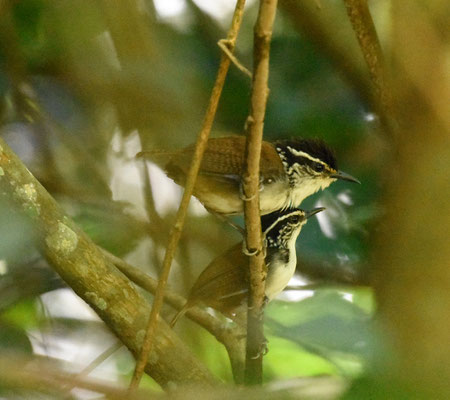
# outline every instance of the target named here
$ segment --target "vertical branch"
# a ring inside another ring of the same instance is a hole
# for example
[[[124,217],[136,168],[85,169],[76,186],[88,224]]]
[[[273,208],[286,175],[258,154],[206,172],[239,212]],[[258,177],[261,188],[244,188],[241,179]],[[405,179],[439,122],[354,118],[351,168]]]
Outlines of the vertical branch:
[[[380,44],[370,12],[367,4],[367,0],[343,0],[345,4],[349,18],[358,40],[364,58],[368,67],[374,94],[373,99],[375,107],[378,109],[381,121],[385,128],[391,131],[393,119],[392,100],[392,96],[388,88],[383,56]]]
[[[210,133],[225,80],[231,61],[225,54],[222,54],[218,72],[201,130],[198,136],[192,161],[187,178],[184,193],[179,207],[174,225],[171,232],[164,259],[161,273],[147,327],[145,338],[142,347],[130,385],[131,390],[135,389],[139,384],[141,378],[149,355],[151,351],[158,318],[163,303],[164,295],[164,291],[168,278],[172,261],[174,257],[178,242],[180,238],[189,203]],[[227,40],[230,51],[234,50],[236,39],[241,23],[245,4],[245,0],[237,0],[237,2],[230,29],[227,36]]]
[[[450,398],[450,351],[449,338],[450,280],[448,234],[450,223],[450,187],[448,183],[450,151],[450,123],[449,114],[450,82],[448,58],[449,36],[444,34],[436,19],[436,15],[445,16],[444,10],[448,10],[448,1],[432,2],[426,8],[421,0],[397,0],[392,2],[392,50],[395,77],[394,100],[400,112],[399,146],[397,157],[384,168],[390,174],[381,197],[386,212],[371,241],[374,277],[373,281],[377,305],[377,316],[387,337],[388,351],[378,369],[382,382],[376,382],[374,387],[382,387],[389,381],[388,387],[393,389],[397,381],[411,393],[424,393],[424,397],[446,399]],[[401,397],[396,393],[385,393],[384,398]]]
[[[254,67],[251,100],[250,114],[248,119],[249,127],[245,153],[245,163],[243,175],[243,191],[246,198],[244,206],[246,229],[246,243],[248,252],[252,254],[249,259],[250,273],[250,287],[248,308],[246,363],[245,380],[247,384],[260,384],[262,380],[262,352],[264,344],[263,325],[263,313],[266,272],[263,253],[259,204],[259,168],[265,112],[268,95],[269,58],[270,44],[273,23],[275,18],[277,4],[277,0],[261,0],[257,19],[254,30]]]

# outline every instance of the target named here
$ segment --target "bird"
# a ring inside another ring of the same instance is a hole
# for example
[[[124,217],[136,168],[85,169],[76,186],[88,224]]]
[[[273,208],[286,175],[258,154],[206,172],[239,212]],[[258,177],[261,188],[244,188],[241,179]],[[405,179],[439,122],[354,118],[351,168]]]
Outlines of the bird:
[[[235,319],[237,309],[246,304],[248,290],[249,258],[242,252],[244,242],[240,242],[213,260],[201,273],[191,288],[185,304],[174,317],[169,325],[173,327],[189,308],[200,303],[217,310],[231,319]],[[309,211],[293,208],[274,212],[261,217],[264,241],[266,245],[265,261],[267,268],[267,276],[265,286],[265,301],[270,302],[285,288],[295,272],[297,260],[295,242],[303,226],[310,217],[324,210],[326,208],[320,207]]]
[[[262,141],[260,168],[260,215],[268,214],[277,210],[298,207],[305,198],[339,180],[360,183],[357,179],[348,174],[338,170],[336,158],[332,150],[321,139],[309,139],[298,138],[290,140],[281,140],[273,143]],[[193,193],[210,213],[225,216],[238,215],[243,213],[243,200],[241,179],[245,158],[245,137],[236,135],[209,139],[206,147]],[[174,151],[143,151],[137,154],[137,157],[151,160],[164,169],[167,175],[179,185],[184,186],[194,151],[194,144]]]

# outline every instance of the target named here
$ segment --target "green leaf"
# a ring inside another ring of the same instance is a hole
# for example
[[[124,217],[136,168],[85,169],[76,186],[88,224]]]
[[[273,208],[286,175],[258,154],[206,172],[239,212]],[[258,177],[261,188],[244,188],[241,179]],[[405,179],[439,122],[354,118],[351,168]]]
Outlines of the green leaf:
[[[32,346],[30,341],[24,329],[14,324],[12,324],[4,320],[0,320],[0,352],[4,351],[10,353],[12,352],[26,354],[32,354]]]
[[[370,314],[351,302],[344,299],[343,294],[335,290],[319,290],[311,297],[299,302],[287,303],[279,301],[274,302],[268,307],[266,315],[266,324],[271,335],[282,338],[296,344],[303,349],[326,359],[340,367],[344,372],[352,374],[360,372],[362,360],[369,355],[372,347],[371,324]]]

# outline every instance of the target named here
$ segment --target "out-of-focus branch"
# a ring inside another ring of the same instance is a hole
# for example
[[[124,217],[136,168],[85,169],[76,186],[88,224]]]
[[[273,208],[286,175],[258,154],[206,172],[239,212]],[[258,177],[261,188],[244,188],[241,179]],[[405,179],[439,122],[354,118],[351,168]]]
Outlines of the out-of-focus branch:
[[[450,82],[448,58],[450,44],[448,36],[443,35],[433,19],[433,14],[448,9],[448,1],[438,1],[425,5],[421,0],[394,0],[392,4],[392,55],[395,78],[394,100],[401,116],[399,136],[401,142],[397,156],[385,169],[389,174],[383,197],[386,212],[371,242],[375,292],[377,301],[378,321],[383,326],[389,347],[382,364],[376,367],[383,372],[377,377],[385,382],[376,382],[374,387],[382,387],[386,381],[391,393],[379,394],[383,398],[401,397],[396,390],[399,385],[413,393],[422,393],[424,397],[443,399],[450,398],[450,352],[449,337],[450,281],[448,231],[450,224],[450,196],[449,173],[450,147],[450,121],[449,114]]]
[[[251,400],[337,400],[342,396],[348,385],[344,380],[335,376],[312,377],[284,380],[282,384],[276,382],[266,384],[262,387],[258,386],[248,387],[238,387],[222,386],[206,390],[202,388],[195,387],[172,391],[168,394],[155,395],[154,399],[159,400],[194,400],[204,399],[213,400],[240,400],[242,399]]]
[[[262,384],[262,364],[264,335],[263,334],[263,312],[265,292],[265,281],[267,273],[264,261],[259,204],[260,166],[260,157],[262,142],[264,121],[268,94],[269,60],[270,44],[277,5],[277,0],[261,0],[257,19],[254,30],[254,62],[250,112],[248,120],[248,133],[245,150],[245,162],[243,174],[243,193],[245,197],[244,208],[246,231],[246,242],[247,250],[251,255],[249,259],[250,281],[248,306],[246,363],[245,380],[247,384]]]
[[[365,70],[364,60],[360,57],[354,56],[358,49],[358,45],[353,36],[345,34],[346,30],[342,29],[344,23],[343,18],[345,13],[340,14],[339,3],[326,2],[326,7],[319,8],[312,1],[292,0],[279,0],[280,8],[284,15],[293,23],[294,27],[312,43],[332,62],[334,67],[340,74],[354,89],[358,95],[367,105],[371,105],[373,101],[370,88],[370,81]]]
[[[110,357],[118,350],[124,346],[119,340],[103,352],[78,373],[74,376],[79,380],[86,377],[100,365]],[[66,390],[72,389],[76,386],[72,385]]]
[[[97,379],[90,379],[72,374],[61,372],[59,367],[48,361],[38,361],[34,359],[25,358],[15,355],[14,358],[10,357],[0,357],[0,368],[2,372],[0,375],[0,382],[2,389],[8,388],[14,390],[48,393],[59,396],[56,398],[64,398],[67,394],[68,387],[73,388],[80,388],[103,394],[106,398],[114,400],[123,400],[127,399],[134,400],[142,400],[150,398],[153,394],[145,389],[135,393],[130,397],[125,389]]]
[[[292,399],[313,400],[337,400],[347,387],[347,383],[343,380],[336,377],[318,377],[290,380],[288,384],[281,385],[277,384],[260,387],[244,388],[221,385],[214,388],[198,386],[185,387],[173,390],[169,393],[155,393],[148,390],[141,389],[130,395],[126,389],[98,379],[80,378],[73,374],[62,372],[60,364],[48,359],[24,358],[16,355],[12,357],[0,357],[0,383],[3,390],[11,391],[18,390],[22,394],[27,391],[31,393],[47,393],[56,398],[62,398],[66,393],[67,387],[74,387],[81,388],[102,394],[108,399],[117,400],[144,400],[152,399],[163,400],[167,399],[176,400],[197,400],[201,399],[218,400],[226,399],[233,400],[239,400],[243,398],[250,400],[287,400]]]
[[[371,286],[371,277],[369,265],[340,265],[328,264],[318,261],[302,259],[297,264],[296,272],[311,283],[325,285],[329,284],[336,285],[365,286]]]
[[[150,310],[146,301],[114,265],[106,260],[97,247],[73,221],[67,217],[55,201],[26,168],[1,138],[0,140],[0,193],[15,206],[27,215],[36,229],[44,255],[51,266],[82,299],[86,301],[125,345],[136,355],[141,346],[145,330],[145,318]],[[162,322],[155,337],[155,357],[147,364],[147,369],[153,378],[164,387],[168,382],[189,383],[195,381],[203,383],[213,383],[214,379],[206,368],[196,359],[168,326]]]
[[[181,202],[179,207],[174,225],[171,232],[164,259],[160,277],[148,323],[145,336],[140,355],[138,359],[130,386],[131,390],[138,386],[149,355],[152,349],[159,313],[163,304],[164,295],[164,291],[169,275],[170,269],[182,231],[190,199],[192,194],[207,142],[210,133],[225,80],[231,61],[226,55],[222,55],[217,75],[201,130],[198,135],[196,144],[190,168],[187,176],[185,188]],[[245,0],[238,0],[237,2],[230,29],[227,36],[228,45],[231,52],[234,48],[244,11]]]
[[[349,18],[358,40],[363,55],[369,70],[369,73],[372,84],[374,97],[374,104],[379,114],[385,129],[388,129],[390,134],[394,134],[393,127],[394,115],[392,107],[392,95],[388,86],[386,72],[384,65],[384,59],[379,41],[371,15],[367,4],[367,0],[343,0],[345,4]]]
[[[39,259],[26,264],[13,265],[9,265],[8,272],[0,277],[0,313],[9,308],[13,305],[28,298],[33,298],[39,296],[44,293],[61,288],[65,286],[64,282],[47,266],[45,260]]]

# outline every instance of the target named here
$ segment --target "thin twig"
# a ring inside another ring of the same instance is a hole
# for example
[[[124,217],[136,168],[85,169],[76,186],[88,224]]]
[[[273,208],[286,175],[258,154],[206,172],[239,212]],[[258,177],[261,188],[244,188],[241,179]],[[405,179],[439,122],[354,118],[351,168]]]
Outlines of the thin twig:
[[[76,380],[80,381],[86,377],[101,364],[119,349],[124,346],[120,341],[116,341],[113,345],[109,347],[77,374],[75,376]],[[70,392],[76,387],[76,384],[70,384],[65,388],[66,392],[66,396],[62,396],[62,398],[67,399],[71,399],[72,397]]]
[[[225,80],[231,61],[226,55],[222,55],[217,75],[201,130],[198,136],[182,199],[177,213],[176,220],[171,232],[164,259],[160,277],[148,323],[145,338],[137,362],[136,366],[130,386],[130,390],[137,388],[141,379],[147,360],[152,349],[153,338],[164,297],[164,291],[168,278],[172,261],[174,257],[178,242],[180,238],[189,203],[207,143],[208,138],[210,133]],[[227,38],[231,50],[234,48],[238,32],[241,24],[244,8],[245,0],[238,0],[236,6],[231,25]]]
[[[156,210],[152,187],[149,167],[147,162],[143,161],[142,163],[143,167],[142,174],[144,202],[149,224],[147,224],[147,230],[153,242],[153,244],[150,255],[150,258],[156,267],[160,266],[161,262],[161,257],[158,251],[164,244],[164,237],[160,233],[165,231],[165,223]],[[160,272],[157,270],[158,276]]]
[[[104,255],[125,275],[136,284],[150,293],[155,294],[157,289],[158,281],[120,258],[115,256],[104,249],[101,249]],[[194,321],[214,335],[221,342],[221,333],[224,328],[223,324],[216,318],[197,307],[193,307],[186,312],[186,316]],[[170,305],[179,311],[185,304],[186,300],[184,297],[166,289],[164,295],[164,300]]]
[[[51,393],[57,398],[61,398],[68,387],[76,387],[103,394],[106,398],[118,400],[130,399],[147,399],[155,394],[147,390],[140,390],[134,393],[131,397],[123,387],[119,387],[103,380],[95,379],[81,378],[75,374],[71,374],[61,371],[49,362],[36,361],[35,359],[22,357],[15,354],[14,357],[0,357],[0,368],[2,372],[0,375],[0,381],[2,388],[8,387],[22,390],[37,391]]]
[[[225,39],[220,39],[217,44],[221,49],[228,57],[231,61],[237,68],[251,79],[252,79],[252,74],[233,54],[228,47],[228,43],[230,43]]]
[[[111,346],[110,346],[85,367],[85,368],[76,375],[76,379],[81,379],[87,376],[101,364],[110,357],[118,350],[123,347],[123,342],[117,341]]]
[[[269,55],[273,24],[276,12],[277,0],[261,0],[258,16],[255,26],[254,35],[254,62],[250,112],[248,120],[248,133],[245,152],[245,163],[243,177],[243,192],[246,199],[244,203],[244,209],[246,229],[246,242],[248,254],[254,254],[249,258],[250,278],[250,292],[248,306],[247,333],[246,363],[245,380],[247,384],[262,384],[262,352],[264,339],[263,330],[263,311],[265,292],[265,281],[267,273],[264,261],[259,204],[259,169],[264,120],[268,95]]]
[[[156,223],[159,227],[163,227],[163,221],[156,210],[151,181],[150,175],[150,171],[147,163],[144,161],[142,162],[143,168],[142,175],[144,184],[143,185],[143,192],[146,212],[149,220],[152,224]]]
[[[224,345],[229,355],[233,373],[236,383],[242,383],[243,369],[242,355],[243,353],[242,341],[246,334],[239,325],[229,326],[225,324],[217,318],[198,307],[193,306],[186,313],[187,317],[202,327],[215,337],[218,341]],[[110,253],[106,250],[100,248],[107,259],[112,263],[126,276],[137,285],[152,294],[155,294],[158,282],[154,279],[137,268]],[[166,289],[164,293],[164,298],[165,302],[174,308],[179,310],[187,303],[185,298],[171,291]]]
[[[387,78],[384,63],[384,59],[381,47],[371,15],[368,7],[367,0],[343,0],[345,4],[349,18],[356,35],[364,58],[368,67],[371,81],[373,86],[374,98],[374,105],[378,110],[380,115],[380,119],[386,129],[393,133],[392,128],[393,119],[392,96],[387,83]]]

